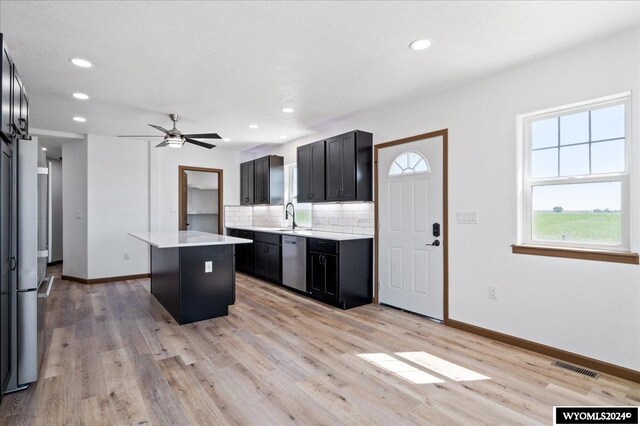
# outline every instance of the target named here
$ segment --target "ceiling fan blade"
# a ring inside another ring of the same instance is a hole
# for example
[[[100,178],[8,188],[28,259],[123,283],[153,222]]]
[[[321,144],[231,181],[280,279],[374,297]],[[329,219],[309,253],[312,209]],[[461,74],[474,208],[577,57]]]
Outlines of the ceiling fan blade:
[[[161,131],[166,134],[170,133],[169,132],[169,131],[160,126],[151,124],[147,124],[150,126],[156,129]]]
[[[203,139],[223,139],[216,133],[203,133],[201,134],[186,134],[185,136],[190,138]]]
[[[202,142],[192,139],[188,137],[185,137],[185,142],[200,146],[208,149],[212,149],[213,148],[217,146],[215,145],[210,144],[203,142]]]
[[[117,137],[136,138],[140,138],[157,137],[166,137],[162,135],[118,135]]]
[[[155,148],[159,147],[163,147],[168,145],[169,144],[165,141],[162,142],[154,147],[157,147]]]

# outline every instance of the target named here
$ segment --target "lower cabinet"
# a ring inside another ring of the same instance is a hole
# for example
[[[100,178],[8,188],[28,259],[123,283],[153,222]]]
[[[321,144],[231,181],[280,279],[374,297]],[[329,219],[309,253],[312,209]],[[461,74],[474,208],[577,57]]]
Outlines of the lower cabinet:
[[[316,299],[343,309],[347,309],[371,303],[372,299],[372,239],[339,241],[309,238],[308,242],[307,269],[307,283],[308,293]]]
[[[281,248],[279,245],[257,242],[254,245],[255,256],[254,254],[255,262],[254,273],[259,276],[267,278],[276,281],[281,281]]]
[[[371,303],[373,298],[373,240],[369,239],[338,241],[313,238],[307,238],[307,264],[306,268],[307,294],[315,299],[342,309],[347,309]],[[261,232],[229,229],[227,235],[254,240],[253,244],[236,244],[236,270],[273,282],[282,284],[282,256],[281,235]]]
[[[253,246],[254,256],[254,275],[272,281],[281,283],[281,264],[282,260],[281,243],[281,236],[277,234],[254,232],[254,242]]]

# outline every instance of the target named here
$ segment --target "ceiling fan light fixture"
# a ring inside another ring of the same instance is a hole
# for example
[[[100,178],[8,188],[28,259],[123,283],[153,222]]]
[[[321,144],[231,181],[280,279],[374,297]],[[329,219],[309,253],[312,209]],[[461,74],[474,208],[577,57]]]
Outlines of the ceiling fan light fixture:
[[[172,148],[180,148],[184,145],[184,141],[181,137],[173,136],[167,136],[164,141],[167,145],[168,146]]]

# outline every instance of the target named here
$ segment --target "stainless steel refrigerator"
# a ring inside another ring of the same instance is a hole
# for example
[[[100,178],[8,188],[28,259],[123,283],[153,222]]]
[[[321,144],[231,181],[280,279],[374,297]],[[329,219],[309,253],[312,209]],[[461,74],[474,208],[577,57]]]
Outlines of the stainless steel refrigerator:
[[[12,359],[13,364],[12,373],[7,391],[19,390],[37,380],[44,350],[44,330],[46,310],[46,301],[53,283],[53,277],[46,277],[48,254],[48,166],[45,154],[35,137],[30,140],[18,140],[18,171],[17,175],[18,211],[17,241],[18,245],[18,269],[15,302],[14,328],[13,332],[14,340]]]

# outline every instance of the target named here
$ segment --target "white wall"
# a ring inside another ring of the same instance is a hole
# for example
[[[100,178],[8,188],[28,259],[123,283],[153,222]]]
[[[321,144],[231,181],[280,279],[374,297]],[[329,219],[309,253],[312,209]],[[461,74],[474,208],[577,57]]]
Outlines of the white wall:
[[[49,170],[49,257],[48,262],[56,262],[63,260],[63,211],[62,188],[62,161],[48,158]]]
[[[216,148],[210,150],[186,144],[180,149],[161,148],[151,148],[150,157],[150,182],[151,230],[178,230],[178,165],[223,169],[223,198],[224,204],[239,204],[239,192],[240,188],[239,177],[239,163],[249,156],[236,151],[224,150]]]
[[[375,144],[445,128],[449,128],[450,318],[555,347],[640,371],[640,266],[512,254],[510,245],[517,242],[517,198],[516,115],[631,90],[634,111],[640,109],[640,43],[638,31],[618,35],[526,64],[452,90],[362,112],[330,123],[315,135],[266,152],[285,156],[285,164],[295,162],[295,148],[299,145],[358,128],[373,133]],[[634,112],[632,136],[632,165],[635,169],[632,179],[632,250],[640,251],[639,205],[640,167],[639,120]],[[479,225],[457,225],[454,219],[457,211],[478,211]],[[489,300],[488,285],[497,286],[499,300]]]
[[[88,176],[88,212],[87,216],[88,232],[88,278],[91,279],[148,273],[149,267],[149,248],[126,233],[131,232],[143,232],[149,229],[149,217],[148,142],[95,135],[88,135],[88,160],[87,164]],[[125,259],[125,252],[130,254],[130,259]]]
[[[86,278],[88,272],[87,257],[87,143],[85,139],[64,144],[62,150],[64,165],[62,172],[63,192],[63,274],[80,278]]]

